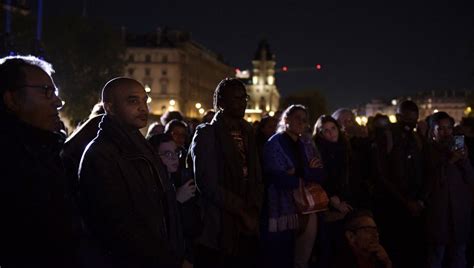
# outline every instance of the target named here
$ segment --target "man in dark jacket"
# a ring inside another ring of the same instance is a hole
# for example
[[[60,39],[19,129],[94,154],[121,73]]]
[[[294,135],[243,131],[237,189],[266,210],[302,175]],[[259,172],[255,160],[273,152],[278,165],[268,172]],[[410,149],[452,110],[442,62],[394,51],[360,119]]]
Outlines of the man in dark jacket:
[[[214,94],[214,106],[218,112],[210,124],[199,125],[190,148],[194,164],[195,179],[199,190],[202,196],[204,228],[199,241],[201,245],[196,254],[195,267],[251,267],[255,265],[256,255],[256,239],[259,211],[261,207],[261,176],[253,130],[251,126],[243,119],[248,99],[245,87],[239,80],[226,78],[219,83]]]
[[[395,267],[422,267],[424,262],[423,249],[422,224],[421,213],[424,207],[425,196],[423,186],[424,177],[423,175],[422,142],[414,131],[418,118],[418,107],[414,102],[407,100],[399,104],[396,123],[391,128],[393,140],[393,145],[391,151],[375,160],[373,166],[378,168],[375,198],[376,219],[382,231],[381,241],[385,244]]]
[[[58,111],[62,104],[58,96],[56,87],[51,77],[52,69],[50,64],[34,57],[17,56],[0,59],[0,120],[2,127],[0,134],[1,161],[0,168],[0,209],[1,213],[0,228],[0,267],[75,267],[77,263],[76,253],[79,239],[79,225],[67,188],[67,181],[59,156],[63,141],[62,136],[58,134],[60,127]]]
[[[103,117],[98,135],[88,146],[82,158],[79,170],[81,207],[88,230],[109,257],[114,267],[180,267],[182,260],[178,257],[180,248],[176,238],[176,219],[169,216],[176,206],[176,200],[171,198],[175,193],[172,185],[167,177],[158,156],[138,130],[146,126],[148,114],[147,101],[148,97],[143,86],[135,80],[127,78],[116,78],[107,83],[102,92],[102,99],[106,113]]]

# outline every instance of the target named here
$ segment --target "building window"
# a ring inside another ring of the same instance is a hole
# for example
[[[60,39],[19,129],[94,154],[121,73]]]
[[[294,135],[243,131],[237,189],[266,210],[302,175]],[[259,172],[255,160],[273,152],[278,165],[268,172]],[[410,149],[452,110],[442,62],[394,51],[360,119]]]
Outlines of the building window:
[[[129,68],[128,70],[128,74],[129,76],[133,76],[135,70],[133,69],[135,68]]]
[[[134,62],[134,55],[132,54],[130,54],[128,58],[128,62]]]
[[[150,76],[151,71],[150,68],[145,68],[145,74],[146,76]]]
[[[147,63],[151,62],[151,56],[150,55],[146,55],[145,58],[145,62]]]
[[[163,55],[162,60],[163,63],[167,63],[168,62],[168,58],[167,55]]]
[[[161,78],[160,81],[161,90],[161,94],[165,95],[165,93],[166,95],[168,90],[168,86],[169,80],[167,78]]]
[[[165,69],[162,70],[162,74],[163,76],[167,75],[167,70]]]

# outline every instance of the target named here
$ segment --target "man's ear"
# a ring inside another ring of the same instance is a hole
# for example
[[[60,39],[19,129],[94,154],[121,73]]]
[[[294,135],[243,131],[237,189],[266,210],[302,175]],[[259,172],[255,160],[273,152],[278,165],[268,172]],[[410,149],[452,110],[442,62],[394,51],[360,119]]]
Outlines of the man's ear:
[[[113,106],[114,105],[110,102],[104,102],[103,105],[104,109],[106,112],[107,113],[105,114],[114,115]]]
[[[21,110],[21,102],[20,98],[17,93],[10,90],[7,90],[3,95],[3,101],[6,108],[8,110],[14,113],[15,113]]]
[[[346,239],[350,242],[348,243],[352,243],[353,239],[354,241],[355,234],[351,231],[347,231],[349,230],[345,231],[345,235]]]

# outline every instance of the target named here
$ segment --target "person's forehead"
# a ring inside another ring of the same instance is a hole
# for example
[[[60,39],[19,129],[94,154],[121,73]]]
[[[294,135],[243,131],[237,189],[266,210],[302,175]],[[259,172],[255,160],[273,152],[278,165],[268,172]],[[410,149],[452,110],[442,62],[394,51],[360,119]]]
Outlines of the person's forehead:
[[[246,94],[246,90],[245,87],[237,86],[230,86],[226,91],[227,94],[233,96],[238,96]]]
[[[50,84],[53,82],[51,77],[44,71],[38,67],[32,66],[25,66],[27,67],[23,67],[24,81],[25,84],[32,85],[43,85]]]
[[[166,151],[170,150],[171,151],[175,150],[177,146],[176,145],[174,141],[170,141],[166,142],[162,142],[159,147],[159,150],[162,151]]]
[[[376,227],[375,220],[374,222],[373,218],[364,216],[365,217],[360,217],[356,219],[355,223],[356,227],[366,227],[371,226]]]
[[[116,95],[127,98],[133,96],[146,96],[146,93],[144,87],[138,83],[130,82],[125,82],[119,86],[115,92]]]

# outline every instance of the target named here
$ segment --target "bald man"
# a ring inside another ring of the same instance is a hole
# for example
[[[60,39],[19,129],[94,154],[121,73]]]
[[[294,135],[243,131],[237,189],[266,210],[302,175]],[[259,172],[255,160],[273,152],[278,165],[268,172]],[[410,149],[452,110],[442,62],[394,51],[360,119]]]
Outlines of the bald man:
[[[147,95],[143,86],[136,80],[121,77],[110,80],[103,88],[102,99],[106,113],[102,119],[97,137],[89,144],[83,155],[79,170],[81,206],[88,231],[94,239],[113,267],[176,267],[181,266],[180,252],[182,247],[176,230],[177,222],[170,212],[175,211],[176,201],[173,197],[174,192],[159,158],[138,130],[147,125],[148,110],[147,103]]]

